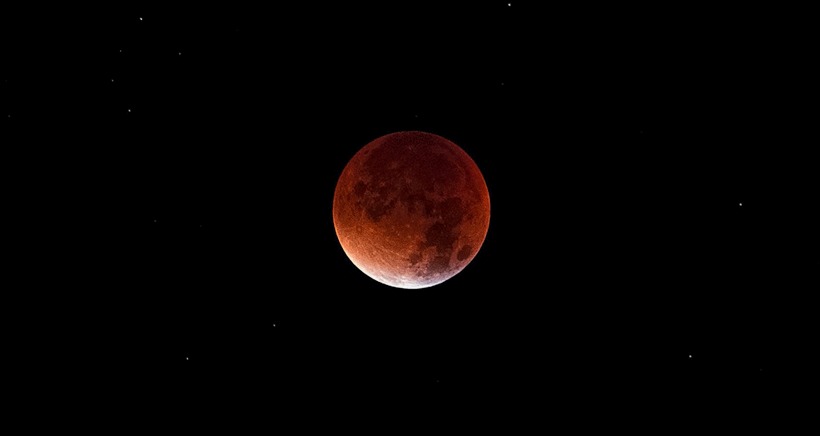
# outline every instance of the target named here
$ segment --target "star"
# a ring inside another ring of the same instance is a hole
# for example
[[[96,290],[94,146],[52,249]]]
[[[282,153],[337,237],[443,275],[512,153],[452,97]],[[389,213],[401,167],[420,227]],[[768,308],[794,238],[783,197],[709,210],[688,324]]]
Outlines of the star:
[[[741,203],[740,201],[739,206],[741,206],[742,208],[743,204],[742,201]]]
[[[189,357],[186,357],[186,360],[189,360]]]
[[[182,53],[181,52],[177,52],[179,53],[177,54],[181,56]]]
[[[690,359],[694,357],[692,356],[694,355],[690,354],[688,356]]]
[[[129,109],[126,111],[130,113],[133,111],[130,109]]]
[[[276,323],[273,323],[273,327],[276,327]]]
[[[138,18],[140,19],[138,20],[143,21],[143,18],[141,17]]]
[[[157,221],[158,220],[154,219],[153,222],[156,223]]]
[[[510,7],[511,7],[511,3],[508,3],[507,6]]]

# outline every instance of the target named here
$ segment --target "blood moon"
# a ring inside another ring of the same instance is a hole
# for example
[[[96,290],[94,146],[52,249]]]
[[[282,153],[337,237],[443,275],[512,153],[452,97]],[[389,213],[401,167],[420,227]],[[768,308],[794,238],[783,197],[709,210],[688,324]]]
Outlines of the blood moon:
[[[336,186],[333,204],[334,227],[343,250],[356,267],[374,280],[393,287],[411,289],[430,287],[442,283],[462,271],[473,259],[484,242],[489,227],[490,205],[488,189],[479,168],[467,153],[454,143],[438,135],[417,131],[402,131],[379,137],[366,145],[354,155],[342,171]]]

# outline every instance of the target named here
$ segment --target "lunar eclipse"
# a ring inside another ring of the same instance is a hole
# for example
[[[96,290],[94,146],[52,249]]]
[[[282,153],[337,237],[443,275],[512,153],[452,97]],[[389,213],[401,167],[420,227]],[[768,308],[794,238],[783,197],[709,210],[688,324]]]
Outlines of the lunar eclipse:
[[[417,131],[395,132],[378,138],[361,148],[344,167],[336,186],[333,203],[333,220],[336,233],[343,250],[354,265],[372,279],[389,286],[408,289],[426,288],[442,283],[459,273],[473,260],[483,243],[489,227],[490,211],[489,193],[484,178],[474,160],[456,144],[438,135]]]

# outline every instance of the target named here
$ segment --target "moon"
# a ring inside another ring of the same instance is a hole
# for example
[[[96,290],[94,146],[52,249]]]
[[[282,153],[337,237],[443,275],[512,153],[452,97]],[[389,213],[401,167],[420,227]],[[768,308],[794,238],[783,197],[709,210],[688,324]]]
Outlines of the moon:
[[[453,142],[435,134],[418,131],[401,131],[382,136],[367,144],[354,155],[344,168],[337,182],[333,202],[333,220],[337,237],[346,255],[358,269],[371,278],[388,286],[407,289],[427,288],[442,283],[462,271],[474,258],[483,244],[489,227],[490,213],[489,192],[481,171],[471,157]]]

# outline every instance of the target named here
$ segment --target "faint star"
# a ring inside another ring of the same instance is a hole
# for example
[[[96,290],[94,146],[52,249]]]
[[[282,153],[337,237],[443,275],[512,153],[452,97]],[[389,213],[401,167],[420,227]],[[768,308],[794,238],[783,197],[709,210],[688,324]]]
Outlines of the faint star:
[[[179,53],[177,54],[181,56],[182,53],[181,52],[177,52]]]
[[[152,221],[155,223],[158,221],[156,219]]]
[[[277,324],[273,323],[273,327],[276,327],[276,325]]]
[[[111,82],[114,82],[116,80],[112,79],[111,78]]]

